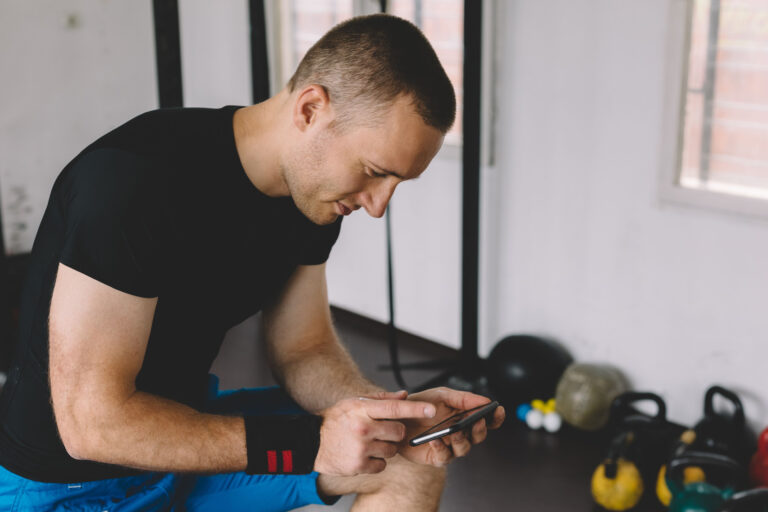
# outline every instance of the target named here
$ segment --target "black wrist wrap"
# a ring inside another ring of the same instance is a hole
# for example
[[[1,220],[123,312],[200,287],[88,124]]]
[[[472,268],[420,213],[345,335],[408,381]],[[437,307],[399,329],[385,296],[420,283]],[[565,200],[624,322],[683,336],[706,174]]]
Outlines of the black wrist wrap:
[[[320,428],[323,418],[313,415],[278,415],[274,416],[245,416],[246,443],[248,464],[246,470],[246,474],[304,474],[312,472],[320,443]]]

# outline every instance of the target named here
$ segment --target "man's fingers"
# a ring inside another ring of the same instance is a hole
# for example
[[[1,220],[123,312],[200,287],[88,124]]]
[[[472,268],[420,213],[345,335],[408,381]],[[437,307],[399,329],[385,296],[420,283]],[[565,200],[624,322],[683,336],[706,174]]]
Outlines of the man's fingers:
[[[485,418],[481,420],[474,424],[471,431],[471,444],[478,444],[484,441],[487,435],[487,430]]]
[[[433,389],[439,394],[439,399],[448,406],[458,410],[466,410],[490,403],[490,399],[486,397],[469,392],[456,390],[445,387],[442,387]]]
[[[408,393],[405,389],[393,392],[383,391],[361,396],[364,398],[380,400],[402,400],[408,397]]]
[[[432,465],[441,466],[448,464],[453,457],[453,453],[450,447],[443,443],[442,440],[448,440],[448,437],[444,437],[430,442],[429,445],[432,450],[432,455],[429,461]]]
[[[435,406],[429,402],[400,400],[367,400],[363,402],[366,412],[370,418],[377,419],[394,419],[417,418],[431,418],[435,416],[436,412]]]
[[[456,457],[461,457],[465,455],[469,452],[471,448],[471,444],[466,434],[462,431],[460,431],[451,435],[451,449],[453,453]]]
[[[370,457],[361,470],[360,473],[365,474],[373,474],[383,472],[387,464],[385,460],[381,458]]]
[[[500,405],[496,409],[492,418],[488,425],[488,429],[496,429],[500,427],[505,419],[505,411],[504,407]]]
[[[383,441],[375,441],[370,443],[369,442],[367,456],[380,459],[387,459],[393,457],[397,454],[399,447],[397,444]]]
[[[402,442],[406,435],[406,427],[402,423],[395,421],[374,421],[370,427],[370,437],[376,440],[393,442],[397,443]]]

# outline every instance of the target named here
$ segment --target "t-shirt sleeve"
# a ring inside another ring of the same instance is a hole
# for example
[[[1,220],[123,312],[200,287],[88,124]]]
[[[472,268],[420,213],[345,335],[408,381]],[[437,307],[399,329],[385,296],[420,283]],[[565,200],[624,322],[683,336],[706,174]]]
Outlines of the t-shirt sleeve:
[[[335,223],[324,226],[315,226],[307,238],[307,243],[302,254],[302,257],[299,262],[302,265],[316,265],[324,263],[328,260],[330,252],[338,237],[343,217],[339,217]]]
[[[159,296],[158,275],[158,234],[154,228],[155,204],[149,178],[149,165],[145,160],[127,151],[111,149],[97,149],[80,156],[68,170],[68,176],[59,192],[65,223],[64,239],[59,261],[64,264],[111,287],[129,294],[144,297]]]

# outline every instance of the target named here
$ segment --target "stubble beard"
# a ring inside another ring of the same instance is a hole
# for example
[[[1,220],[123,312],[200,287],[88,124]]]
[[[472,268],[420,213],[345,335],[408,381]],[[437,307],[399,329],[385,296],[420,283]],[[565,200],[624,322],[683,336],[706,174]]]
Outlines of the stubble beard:
[[[336,221],[338,215],[335,211],[335,204],[319,199],[323,194],[323,179],[321,170],[325,163],[325,150],[318,140],[313,140],[308,149],[294,155],[290,160],[281,164],[281,173],[296,207],[312,222],[319,225],[328,225]]]

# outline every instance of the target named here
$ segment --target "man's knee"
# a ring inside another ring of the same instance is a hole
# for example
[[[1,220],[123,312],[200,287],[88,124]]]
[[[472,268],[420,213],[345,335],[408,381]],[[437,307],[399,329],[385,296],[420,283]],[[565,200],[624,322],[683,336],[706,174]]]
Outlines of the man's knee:
[[[442,491],[446,476],[446,468],[442,467],[441,468],[428,465],[415,464],[398,456],[390,459],[387,468],[382,474],[384,476],[382,484],[385,486],[390,486],[395,490],[409,488]],[[390,474],[384,475],[388,470]]]
[[[380,473],[368,475],[360,475],[352,477],[340,477],[321,475],[318,479],[319,491],[325,495],[353,494],[375,494],[383,492],[427,492],[431,494],[441,494],[446,476],[446,469],[427,465],[415,464],[404,459],[398,455],[388,460],[386,469]]]

